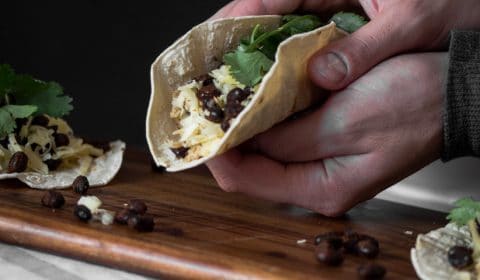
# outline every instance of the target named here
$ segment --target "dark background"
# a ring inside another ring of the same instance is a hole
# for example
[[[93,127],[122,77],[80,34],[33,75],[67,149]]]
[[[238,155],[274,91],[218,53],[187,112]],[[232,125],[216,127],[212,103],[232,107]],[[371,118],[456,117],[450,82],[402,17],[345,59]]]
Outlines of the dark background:
[[[64,87],[64,92],[73,97],[74,110],[67,118],[76,134],[93,139],[104,140],[122,139],[132,146],[146,147],[144,122],[150,93],[149,68],[152,62],[164,49],[193,26],[205,20],[229,0],[123,1],[102,1],[98,0],[72,1],[18,1],[0,1],[0,63],[8,63],[19,73],[27,73],[39,79],[47,81],[56,81]]]

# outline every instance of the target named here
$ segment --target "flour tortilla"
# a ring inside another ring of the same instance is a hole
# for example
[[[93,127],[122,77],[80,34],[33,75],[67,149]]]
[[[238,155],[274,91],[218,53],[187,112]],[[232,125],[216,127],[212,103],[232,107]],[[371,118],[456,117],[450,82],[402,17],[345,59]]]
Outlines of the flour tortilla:
[[[432,231],[426,234],[418,234],[415,248],[411,248],[411,261],[419,278],[423,280],[435,280],[452,279],[459,280],[476,279],[474,275],[473,269],[469,271],[458,270],[451,266],[447,257],[448,250],[455,245],[472,247],[472,239],[467,227],[458,227],[452,223],[446,226]]]
[[[332,41],[345,35],[343,31],[338,30],[333,23],[310,32],[296,35],[286,40],[279,46],[274,64],[263,80],[253,98],[239,116],[232,121],[230,128],[225,134],[217,147],[213,148],[210,155],[194,161],[188,162],[176,158],[170,150],[167,142],[177,127],[176,123],[170,116],[172,98],[178,87],[185,84],[194,77],[204,74],[220,66],[223,55],[237,47],[240,39],[249,35],[254,27],[258,24],[269,29],[277,28],[281,23],[282,16],[252,16],[217,20],[203,23],[195,27],[166,50],[156,59],[151,68],[151,79],[152,91],[147,116],[146,126],[147,138],[150,150],[157,165],[166,167],[168,171],[179,171],[197,166],[275,125],[294,113],[302,110],[313,104],[317,99],[318,91],[309,79],[307,73],[307,64],[310,57],[317,51]]]
[[[94,159],[89,172],[86,176],[89,180],[90,186],[99,186],[108,184],[113,179],[120,169],[123,159],[123,154],[126,146],[124,142],[120,141],[110,142],[110,150],[103,155]],[[11,173],[10,174],[0,173],[0,180],[15,178],[23,182],[32,188],[41,189],[60,189],[70,187],[77,176],[79,176],[80,165],[76,168],[62,169],[56,171],[52,171],[47,175],[33,172]]]

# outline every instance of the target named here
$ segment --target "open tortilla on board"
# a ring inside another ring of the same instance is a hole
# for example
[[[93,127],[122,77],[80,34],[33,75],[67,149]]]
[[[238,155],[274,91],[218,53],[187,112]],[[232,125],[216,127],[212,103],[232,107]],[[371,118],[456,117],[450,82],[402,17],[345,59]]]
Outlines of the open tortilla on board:
[[[474,265],[471,269],[461,270],[454,269],[448,260],[448,252],[451,247],[456,246],[461,246],[472,247],[472,238],[467,226],[460,227],[452,223],[446,226],[429,232],[425,234],[418,234],[415,247],[411,249],[411,260],[416,272],[420,279],[425,280],[445,280],[449,279],[462,280],[477,279]]]
[[[168,144],[178,126],[170,116],[172,101],[179,86],[183,85],[197,76],[206,73],[220,66],[223,54],[237,47],[241,39],[249,34],[257,24],[267,28],[276,28],[281,24],[282,16],[251,16],[235,18],[223,19],[203,23],[195,27],[162,53],[151,66],[151,79],[152,91],[146,121],[147,141],[156,164],[166,167],[167,171],[178,171],[194,167],[270,128],[296,112],[305,109],[316,101],[317,90],[307,76],[307,66],[309,58],[317,51],[332,41],[345,35],[343,31],[337,29],[334,22],[313,31],[292,36],[281,43],[276,53],[275,62],[258,87],[252,99],[239,115],[231,122],[230,127],[210,151],[208,155],[191,161],[177,158],[170,148]]]
[[[72,168],[62,168],[54,171],[50,171],[49,174],[43,174],[35,172],[5,173],[0,173],[0,180],[16,178],[33,188],[40,189],[60,189],[70,187],[77,176],[84,175],[88,178],[90,186],[99,186],[108,184],[113,179],[120,169],[122,164],[125,147],[125,143],[121,141],[115,141],[110,143],[110,149],[100,156],[94,159],[88,173],[86,174],[80,174],[80,165]]]

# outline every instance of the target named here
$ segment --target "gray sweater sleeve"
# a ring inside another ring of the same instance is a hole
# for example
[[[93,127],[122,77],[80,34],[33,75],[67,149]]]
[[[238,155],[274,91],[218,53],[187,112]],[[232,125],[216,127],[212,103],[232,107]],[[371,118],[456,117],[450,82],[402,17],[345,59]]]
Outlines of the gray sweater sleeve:
[[[449,64],[445,102],[444,119],[444,142],[442,154],[442,161],[448,161],[463,156],[480,156],[480,32],[466,31],[453,31],[451,34],[451,40],[449,52]]]

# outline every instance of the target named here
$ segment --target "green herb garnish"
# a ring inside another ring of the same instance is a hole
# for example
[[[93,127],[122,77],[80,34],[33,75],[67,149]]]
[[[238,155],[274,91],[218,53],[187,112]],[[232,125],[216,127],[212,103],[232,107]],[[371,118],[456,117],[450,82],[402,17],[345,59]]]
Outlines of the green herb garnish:
[[[287,15],[282,17],[282,26],[270,31],[263,30],[260,25],[256,25],[249,37],[243,39],[237,49],[224,55],[223,62],[231,67],[232,75],[240,82],[248,86],[253,86],[261,82],[264,76],[270,69],[274,62],[278,47],[282,41],[294,35],[311,31],[323,25],[318,17],[314,15]],[[366,22],[364,18],[352,13],[336,13],[330,21],[334,21],[338,26],[348,32],[352,32],[364,25]]]
[[[357,30],[368,22],[365,18],[361,16],[354,13],[344,12],[340,12],[336,14],[329,20],[335,22],[338,28],[339,28],[349,33],[352,33]]]
[[[466,225],[469,221],[475,219],[480,213],[480,202],[475,201],[470,198],[462,198],[454,203],[456,208],[452,209],[447,217],[447,219],[456,224],[460,226]]]
[[[29,75],[15,74],[14,70],[7,64],[0,64],[0,139],[4,138],[16,128],[16,119],[45,114],[54,117],[61,117],[69,113],[74,107],[70,104],[72,100],[69,96],[64,96],[62,87],[58,84],[54,82],[45,82],[35,79]]]

